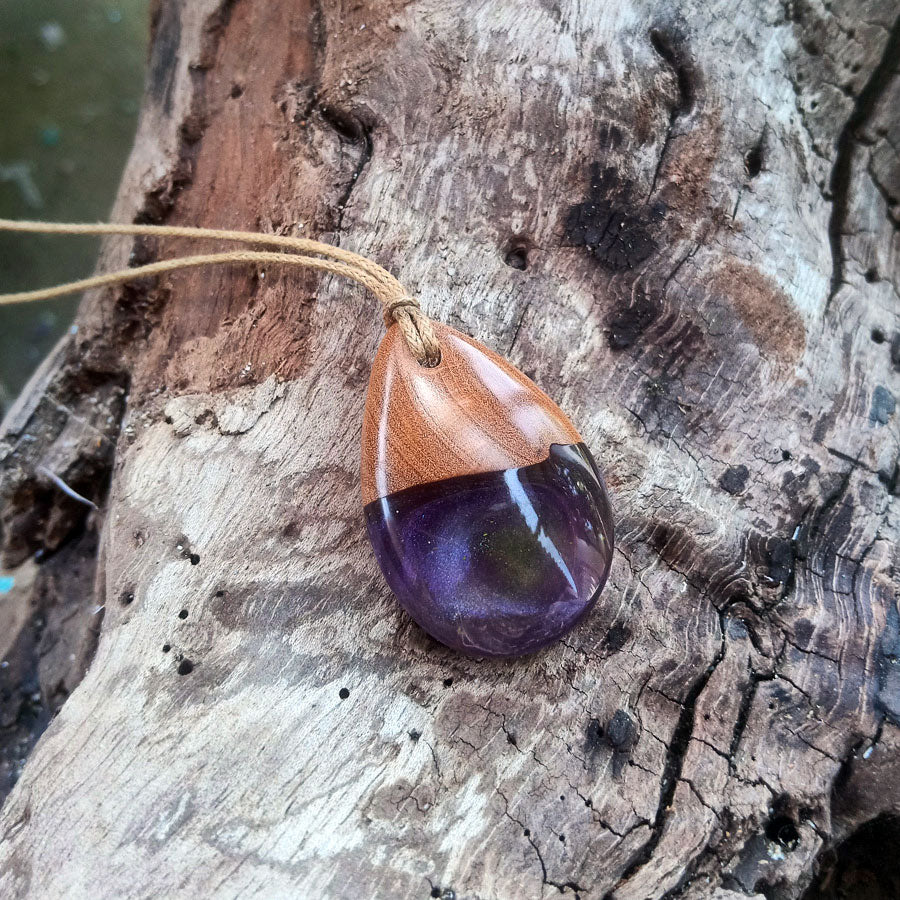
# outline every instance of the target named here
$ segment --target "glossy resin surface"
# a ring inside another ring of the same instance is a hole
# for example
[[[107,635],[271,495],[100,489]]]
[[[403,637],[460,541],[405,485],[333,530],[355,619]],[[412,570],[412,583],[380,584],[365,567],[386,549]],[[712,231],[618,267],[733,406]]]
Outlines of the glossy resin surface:
[[[563,635],[590,609],[606,581],[613,551],[613,523],[605,485],[589,452],[583,444],[552,445],[545,460],[527,466],[451,478],[410,487],[370,502],[364,507],[369,535],[387,582],[413,619],[439,641],[470,654],[496,656],[520,655],[537,650]]]
[[[373,363],[363,420],[361,481],[364,504],[412,486],[459,476],[526,466],[546,459],[551,444],[579,444],[581,437],[558,406],[526,376],[492,350],[444,324],[435,322],[434,328],[441,346],[441,363],[435,368],[425,368],[417,363],[395,325],[389,328]]]

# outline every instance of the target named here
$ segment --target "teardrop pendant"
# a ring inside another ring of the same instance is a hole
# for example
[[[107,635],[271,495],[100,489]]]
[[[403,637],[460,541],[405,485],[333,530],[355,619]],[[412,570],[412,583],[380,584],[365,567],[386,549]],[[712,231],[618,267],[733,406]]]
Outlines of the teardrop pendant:
[[[35,291],[0,294],[0,305],[44,299],[196,266],[266,263],[320,270],[350,278],[369,289],[382,304],[389,327],[373,365],[363,423],[362,492],[369,535],[386,580],[410,615],[436,639],[472,655],[522,655],[548,644],[571,628],[591,607],[608,577],[613,545],[613,521],[603,480],[580,436],[561,410],[522,373],[474,340],[427,318],[416,300],[390,272],[364,256],[319,241],[291,236],[165,225],[20,222],[0,219],[0,231],[56,234],[141,235],[227,241],[270,248],[172,258]]]
[[[576,624],[592,606],[607,580],[613,549],[612,515],[603,479],[580,436],[560,409],[521,372],[478,342],[444,325],[433,323],[441,348],[441,363],[432,369],[419,365],[394,325],[388,329],[373,364],[363,422],[361,475],[364,508],[369,537],[385,579],[411,617],[438,641],[472,655],[513,656],[532,652],[554,641]]]

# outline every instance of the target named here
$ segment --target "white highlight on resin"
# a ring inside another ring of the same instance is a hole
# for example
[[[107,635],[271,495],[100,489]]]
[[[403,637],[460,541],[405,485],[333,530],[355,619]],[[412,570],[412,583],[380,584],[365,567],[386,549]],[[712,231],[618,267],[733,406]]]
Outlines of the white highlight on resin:
[[[508,487],[512,498],[525,520],[527,526],[537,538],[539,543],[553,560],[564,575],[572,591],[577,594],[577,589],[568,567],[560,555],[558,550],[540,525],[538,515],[533,505],[525,492],[516,469],[509,469],[504,474],[504,479]]]

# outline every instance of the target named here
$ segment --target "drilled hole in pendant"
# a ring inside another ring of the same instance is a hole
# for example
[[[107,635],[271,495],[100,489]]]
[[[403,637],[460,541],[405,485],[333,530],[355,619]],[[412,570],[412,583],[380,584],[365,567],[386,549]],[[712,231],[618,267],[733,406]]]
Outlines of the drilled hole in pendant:
[[[440,351],[438,348],[438,356],[436,360],[432,362],[426,360],[419,363],[422,368],[431,369],[437,368],[441,364],[442,358]]]

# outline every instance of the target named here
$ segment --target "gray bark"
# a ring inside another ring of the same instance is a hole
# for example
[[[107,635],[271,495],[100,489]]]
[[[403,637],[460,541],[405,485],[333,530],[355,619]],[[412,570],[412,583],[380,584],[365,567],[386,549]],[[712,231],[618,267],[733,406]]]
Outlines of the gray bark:
[[[292,231],[327,238],[383,262],[420,296],[427,311],[508,356],[569,412],[609,479],[619,538],[612,578],[589,621],[549,651],[521,661],[467,660],[432,642],[407,620],[384,585],[365,540],[358,496],[358,439],[368,368],[383,330],[376,309],[353,285],[291,273],[206,271],[85,297],[73,333],[7,419],[0,452],[4,562],[22,577],[10,632],[18,668],[41,684],[38,724],[17,723],[22,748],[58,707],[0,813],[0,894],[33,897],[257,896],[264,897],[650,898],[829,897],[850,884],[878,884],[889,897],[899,875],[890,847],[899,814],[898,414],[900,323],[898,252],[900,11],[894,2],[622,3],[333,3],[164,0],[156,10],[147,89],[136,143],[114,213],[117,219]],[[186,248],[119,241],[105,246],[103,267]],[[33,627],[56,609],[47,633],[73,649],[62,676]],[[43,466],[99,504],[96,514],[64,495],[36,471]]]

